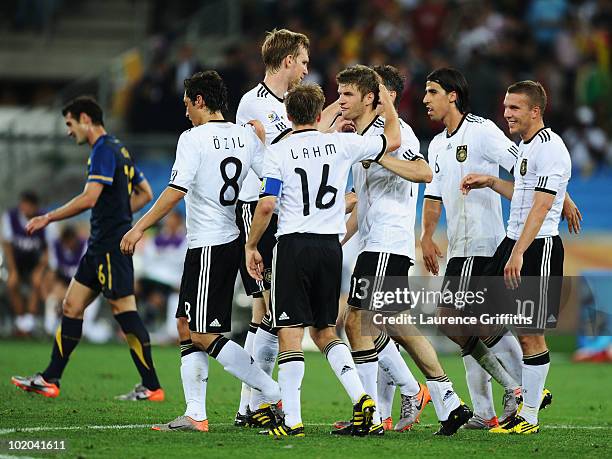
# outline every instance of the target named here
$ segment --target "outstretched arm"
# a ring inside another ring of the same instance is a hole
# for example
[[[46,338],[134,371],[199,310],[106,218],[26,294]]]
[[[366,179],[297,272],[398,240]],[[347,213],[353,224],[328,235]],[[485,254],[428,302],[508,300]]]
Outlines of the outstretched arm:
[[[430,183],[433,177],[432,171],[428,164],[425,160],[421,159],[410,161],[402,160],[385,154],[378,162],[381,165],[390,171],[404,179],[417,183]]]
[[[140,218],[133,228],[124,235],[120,243],[120,249],[123,254],[128,255],[133,255],[136,244],[142,237],[145,230],[152,226],[168,214],[186,194],[171,187],[167,187],[154,204],[144,216]]]
[[[468,174],[461,180],[460,189],[463,194],[467,195],[471,189],[490,188],[509,200],[512,199],[514,188],[514,182],[501,179],[498,177],[488,175],[476,174]]]
[[[56,209],[51,211],[44,215],[32,218],[26,226],[27,233],[31,234],[45,227],[51,222],[63,220],[79,214],[94,207],[99,197],[103,190],[104,184],[91,181],[86,183],[83,192],[78,195],[62,206]]]

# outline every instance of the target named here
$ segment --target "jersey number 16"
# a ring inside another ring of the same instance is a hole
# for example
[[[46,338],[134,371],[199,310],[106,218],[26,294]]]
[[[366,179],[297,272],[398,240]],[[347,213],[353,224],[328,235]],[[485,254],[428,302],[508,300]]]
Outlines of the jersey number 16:
[[[317,194],[315,204],[317,209],[327,209],[333,206],[335,202],[337,193],[338,190],[334,187],[327,184],[330,167],[327,163],[323,165],[321,182]],[[303,206],[303,215],[307,217],[310,213],[310,207],[307,172],[301,168],[295,168],[294,171],[300,176],[302,188]],[[331,194],[331,197],[327,203],[323,203],[323,199],[327,194]]]

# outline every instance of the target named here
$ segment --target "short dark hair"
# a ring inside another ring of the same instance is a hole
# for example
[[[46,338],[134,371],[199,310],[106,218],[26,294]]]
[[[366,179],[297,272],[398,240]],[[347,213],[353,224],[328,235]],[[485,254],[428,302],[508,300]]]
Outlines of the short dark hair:
[[[281,66],[284,59],[288,56],[297,56],[302,46],[308,53],[309,47],[309,40],[307,36],[301,33],[294,32],[287,29],[274,30],[266,33],[266,37],[262,46],[261,51],[262,58],[266,71],[277,71]]]
[[[34,191],[30,190],[23,190],[19,195],[19,200],[22,202],[26,202],[36,206],[40,205],[39,204],[39,197]]]
[[[286,95],[284,101],[288,116],[295,125],[306,125],[315,123],[323,108],[325,101],[324,93],[318,84],[311,83],[299,85],[289,91]]]
[[[539,106],[542,116],[545,111],[547,103],[547,97],[545,89],[540,82],[529,80],[525,80],[513,84],[507,88],[507,93],[513,93],[524,94],[529,98],[530,107]]]
[[[459,71],[453,68],[440,68],[430,73],[427,77],[427,81],[437,82],[447,93],[454,92],[458,95],[455,104],[460,113],[464,114],[470,112],[469,89],[467,81],[463,74]]]
[[[378,103],[378,87],[380,83],[380,78],[374,70],[364,65],[357,64],[340,71],[336,76],[336,80],[338,84],[354,84],[359,91],[363,99],[368,93],[372,92],[374,95],[373,108],[375,108]]]
[[[81,113],[87,114],[91,119],[93,124],[96,125],[104,126],[102,109],[95,99],[90,96],[79,96],[69,101],[62,109],[62,115],[66,117],[69,113],[73,118],[79,120]]]
[[[394,105],[396,109],[398,109],[404,88],[404,78],[396,67],[389,65],[376,65],[371,67],[382,79],[384,86],[390,91],[394,91],[396,94]]]
[[[226,85],[220,75],[214,70],[199,72],[184,80],[185,92],[187,97],[195,104],[198,95],[201,96],[206,106],[211,113],[227,111],[228,99],[228,94]]]

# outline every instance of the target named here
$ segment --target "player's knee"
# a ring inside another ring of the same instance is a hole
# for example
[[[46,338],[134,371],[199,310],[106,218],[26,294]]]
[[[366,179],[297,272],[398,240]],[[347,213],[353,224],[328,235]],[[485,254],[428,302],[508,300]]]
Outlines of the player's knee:
[[[65,297],[62,302],[62,309],[63,315],[72,318],[82,318],[84,311],[84,306],[76,302],[69,297]]]
[[[310,330],[310,334],[316,346],[321,350],[331,341],[338,338],[334,327],[328,327],[321,329],[317,329],[311,326]]]
[[[181,341],[185,341],[190,339],[191,338],[191,334],[188,323],[187,318],[183,317],[179,317],[178,319],[177,317],[177,329],[180,342]]]
[[[191,333],[191,339],[193,344],[198,348],[203,351],[207,351],[210,346],[216,338],[220,336],[216,334],[200,333]]]

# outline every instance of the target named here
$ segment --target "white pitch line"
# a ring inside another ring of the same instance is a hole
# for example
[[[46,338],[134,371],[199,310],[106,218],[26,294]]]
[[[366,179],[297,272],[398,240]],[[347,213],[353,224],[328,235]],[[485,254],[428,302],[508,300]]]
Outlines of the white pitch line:
[[[130,424],[128,425],[96,425],[74,426],[45,426],[16,428],[0,429],[0,435],[4,435],[18,433],[27,433],[53,431],[66,431],[95,430],[111,430],[134,429],[149,429],[152,424]],[[567,430],[571,429],[580,430],[612,430],[612,426],[585,426],[563,425],[553,425],[543,424],[542,429]],[[310,423],[305,426],[314,426],[318,427],[325,426],[331,427],[330,423]],[[233,426],[233,423],[216,423],[211,426]],[[437,424],[418,424],[422,427],[437,427]]]

